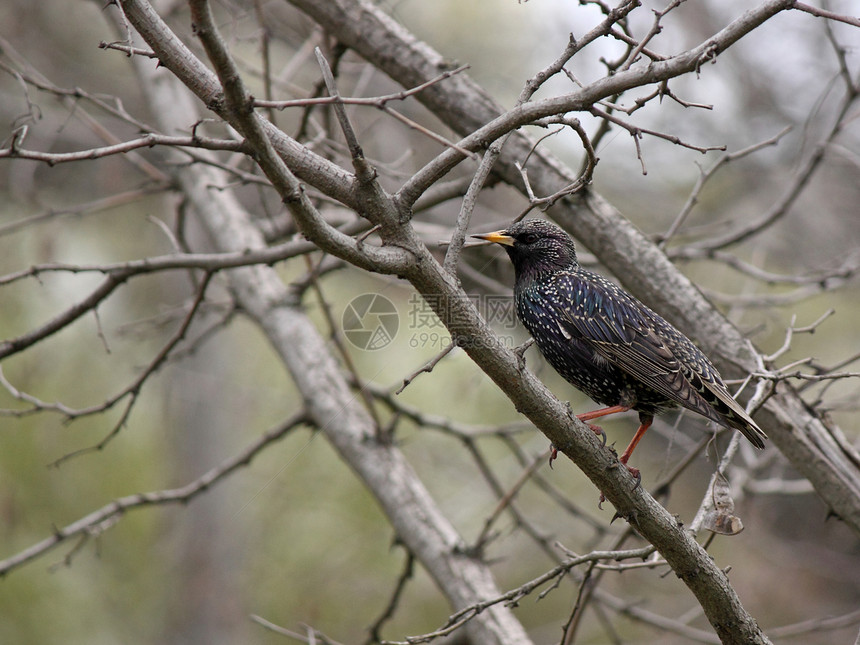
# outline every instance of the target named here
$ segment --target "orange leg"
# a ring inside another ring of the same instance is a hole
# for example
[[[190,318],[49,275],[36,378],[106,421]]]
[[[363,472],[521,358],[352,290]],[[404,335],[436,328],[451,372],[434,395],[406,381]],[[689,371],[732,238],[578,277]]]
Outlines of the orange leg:
[[[606,435],[602,428],[594,424],[587,423],[589,420],[609,415],[628,411],[630,408],[626,406],[618,405],[576,415],[577,418],[582,421],[596,434],[602,438],[605,446],[606,442]]]
[[[617,405],[610,407],[604,408],[589,412],[584,413],[577,415],[578,420],[585,421],[617,413],[625,412],[630,410],[629,406]]]
[[[594,424],[587,423],[589,420],[618,413],[629,411],[629,407],[620,405],[616,405],[576,415],[579,420],[585,422],[588,427],[596,434],[603,439],[603,444],[606,445],[606,435],[602,428]],[[550,450],[549,465],[552,469],[552,463],[557,457],[557,449],[551,445]]]
[[[640,426],[628,446],[619,458],[619,461],[627,467],[630,472],[637,480],[641,480],[641,475],[639,470],[628,465],[627,463],[635,448],[644,435],[647,430],[653,422],[653,416],[649,415],[640,414]]]

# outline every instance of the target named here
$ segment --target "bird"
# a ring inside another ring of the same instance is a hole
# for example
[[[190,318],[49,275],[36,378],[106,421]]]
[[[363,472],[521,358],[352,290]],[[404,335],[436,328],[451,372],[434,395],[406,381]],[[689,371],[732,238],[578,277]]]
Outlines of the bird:
[[[518,318],[530,333],[542,355],[562,377],[593,400],[607,407],[576,415],[583,422],[632,409],[638,412],[640,424],[630,443],[618,459],[636,479],[636,487],[641,481],[641,471],[628,465],[632,453],[657,415],[679,407],[686,408],[722,426],[738,429],[756,448],[762,449],[767,436],[738,402],[733,399],[714,365],[692,341],[658,314],[610,280],[581,267],[577,259],[574,240],[559,226],[547,220],[532,217],[513,224],[506,229],[472,236],[502,246],[513,264],[515,273],[514,298]],[[588,423],[591,429],[605,437],[600,427]]]

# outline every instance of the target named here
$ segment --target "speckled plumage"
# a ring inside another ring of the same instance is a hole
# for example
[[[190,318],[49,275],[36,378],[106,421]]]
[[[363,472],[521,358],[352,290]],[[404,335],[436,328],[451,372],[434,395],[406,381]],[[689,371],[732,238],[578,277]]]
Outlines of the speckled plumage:
[[[514,224],[506,230],[477,237],[502,244],[514,265],[516,277],[514,291],[518,316],[547,360],[566,380],[596,401],[607,406],[621,406],[639,411],[642,427],[621,459],[624,463],[656,414],[681,405],[721,425],[739,429],[757,448],[763,448],[766,436],[744,410],[728,393],[717,371],[705,355],[685,336],[660,316],[609,280],[582,268],[577,262],[574,242],[559,226],[545,220],[531,219]],[[581,416],[585,419],[601,416],[600,411]]]

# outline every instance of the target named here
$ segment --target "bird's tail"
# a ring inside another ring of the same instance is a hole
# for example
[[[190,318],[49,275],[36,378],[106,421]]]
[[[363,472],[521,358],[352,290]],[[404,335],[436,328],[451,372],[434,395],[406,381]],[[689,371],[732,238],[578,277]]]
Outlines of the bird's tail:
[[[706,386],[704,396],[709,399],[710,409],[714,414],[705,415],[718,423],[737,429],[757,448],[761,449],[765,447],[764,441],[768,437],[749,415],[742,406],[725,391],[721,388],[711,388]]]

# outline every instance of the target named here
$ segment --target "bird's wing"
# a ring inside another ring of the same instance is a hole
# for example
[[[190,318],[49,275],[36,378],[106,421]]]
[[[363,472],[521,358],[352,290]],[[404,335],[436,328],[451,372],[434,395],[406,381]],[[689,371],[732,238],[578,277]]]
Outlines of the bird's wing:
[[[578,338],[590,345],[600,355],[635,379],[670,400],[707,416],[713,416],[706,404],[697,397],[687,375],[690,371],[683,366],[674,353],[636,311],[613,304],[611,308],[600,306],[588,312],[570,309],[563,312],[563,323],[572,337]]]
[[[703,354],[684,336],[658,315],[601,277],[592,274],[587,281],[577,279],[568,291],[575,299],[562,314],[562,323],[571,335],[588,343],[596,352],[640,382],[674,402],[719,423],[738,428],[757,446],[762,447],[764,434],[725,389],[717,372]]]

